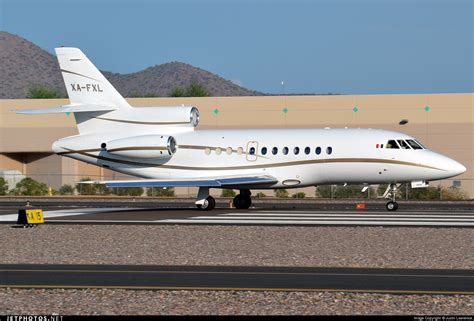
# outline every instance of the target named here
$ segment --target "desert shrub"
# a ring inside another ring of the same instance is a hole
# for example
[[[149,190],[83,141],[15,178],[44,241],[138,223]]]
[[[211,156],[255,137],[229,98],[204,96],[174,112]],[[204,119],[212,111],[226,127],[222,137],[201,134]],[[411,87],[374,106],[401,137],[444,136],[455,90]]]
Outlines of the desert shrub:
[[[152,187],[147,189],[147,196],[169,197],[174,197],[175,195],[174,188],[156,188]]]
[[[230,189],[223,189],[221,195],[221,197],[234,197],[236,196],[236,192],[234,190]]]
[[[76,191],[77,191],[79,195],[107,195],[111,194],[111,189],[104,187],[106,186],[102,184],[86,183],[77,183],[76,186]],[[80,182],[89,181],[93,180],[89,177],[85,177],[80,180]]]
[[[330,198],[332,197],[331,188],[332,190],[332,185],[319,185],[321,186],[317,186],[316,189],[315,195],[316,197],[325,198]]]
[[[31,178],[27,177],[26,177],[16,184],[16,187],[9,192],[14,195],[36,196],[40,196],[47,195],[48,193],[48,188],[46,184],[37,181]]]
[[[285,189],[275,189],[274,192],[276,197],[279,198],[288,198],[289,196],[289,194],[287,190]]]
[[[448,188],[442,188],[442,199],[445,200],[464,200],[469,199],[469,196],[467,192],[461,188],[450,187]]]
[[[68,184],[63,184],[59,189],[59,194],[62,195],[73,195],[74,191],[74,187]]]
[[[119,196],[142,196],[144,192],[144,189],[141,187],[123,187],[121,188],[114,188],[112,189],[112,193]]]
[[[2,177],[0,177],[0,196],[3,196],[7,194],[8,190],[8,184],[6,180]]]
[[[334,195],[335,198],[362,198],[366,197],[366,194],[361,192],[362,188],[360,186],[356,185],[349,185],[345,186],[338,186],[335,188]]]
[[[262,193],[264,192],[259,192],[254,196],[257,198],[262,198],[266,197],[266,194]]]
[[[298,192],[294,194],[293,193],[292,198],[300,199],[305,198],[306,194],[303,192]]]

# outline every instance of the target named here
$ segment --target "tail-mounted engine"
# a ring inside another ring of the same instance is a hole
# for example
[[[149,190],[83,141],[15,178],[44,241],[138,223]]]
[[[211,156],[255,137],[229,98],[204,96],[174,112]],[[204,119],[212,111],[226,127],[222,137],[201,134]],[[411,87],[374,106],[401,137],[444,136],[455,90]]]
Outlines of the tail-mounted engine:
[[[170,158],[176,151],[176,142],[175,137],[163,135],[143,135],[139,136],[135,136],[114,140],[107,143],[103,143],[101,147],[110,154],[124,157],[141,158]]]

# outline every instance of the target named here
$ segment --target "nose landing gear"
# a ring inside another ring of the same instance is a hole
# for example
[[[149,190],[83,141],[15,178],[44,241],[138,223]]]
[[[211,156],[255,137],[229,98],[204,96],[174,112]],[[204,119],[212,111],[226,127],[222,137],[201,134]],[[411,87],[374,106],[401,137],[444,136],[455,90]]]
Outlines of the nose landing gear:
[[[386,203],[386,209],[389,211],[395,211],[397,210],[399,206],[395,199],[396,193],[398,187],[397,184],[391,183],[387,188],[386,192],[384,193],[384,197],[390,199],[390,201]]]

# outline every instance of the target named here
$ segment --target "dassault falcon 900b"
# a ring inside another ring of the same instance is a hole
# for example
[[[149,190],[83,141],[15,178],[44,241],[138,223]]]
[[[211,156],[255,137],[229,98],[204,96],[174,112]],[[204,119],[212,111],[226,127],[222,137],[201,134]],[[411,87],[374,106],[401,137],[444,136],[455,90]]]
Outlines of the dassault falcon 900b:
[[[384,196],[389,199],[386,206],[391,212],[399,207],[395,200],[397,188],[401,183],[411,183],[413,187],[425,187],[428,181],[453,177],[466,171],[463,165],[447,157],[429,150],[413,137],[397,132],[375,129],[227,129],[195,130],[199,120],[199,113],[197,107],[187,106],[133,108],[128,103],[79,49],[60,47],[56,52],[71,104],[55,108],[39,110],[19,110],[18,113],[33,114],[73,112],[80,134],[57,140],[52,146],[54,153],[141,178],[137,180],[98,181],[108,187],[166,187],[189,186],[199,187],[196,204],[201,210],[212,210],[215,206],[215,200],[209,193],[209,188],[225,188],[241,190],[233,201],[235,208],[246,209],[251,205],[250,189],[267,189],[290,188],[331,184],[365,184],[364,190],[371,184],[389,184]]]

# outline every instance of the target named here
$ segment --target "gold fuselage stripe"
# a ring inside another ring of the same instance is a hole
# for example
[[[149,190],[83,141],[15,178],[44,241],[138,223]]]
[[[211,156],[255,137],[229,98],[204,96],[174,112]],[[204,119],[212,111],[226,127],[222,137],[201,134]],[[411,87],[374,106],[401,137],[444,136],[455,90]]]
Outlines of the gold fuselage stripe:
[[[274,163],[240,166],[222,166],[206,167],[171,165],[141,162],[117,159],[99,155],[94,155],[87,152],[91,150],[68,150],[68,152],[58,153],[60,155],[71,154],[76,153],[85,156],[107,161],[137,166],[156,167],[181,170],[229,170],[252,169],[259,169],[290,166],[314,164],[333,163],[379,163],[412,166],[437,170],[445,171],[447,170],[427,165],[404,161],[373,158],[340,158],[318,159]]]

